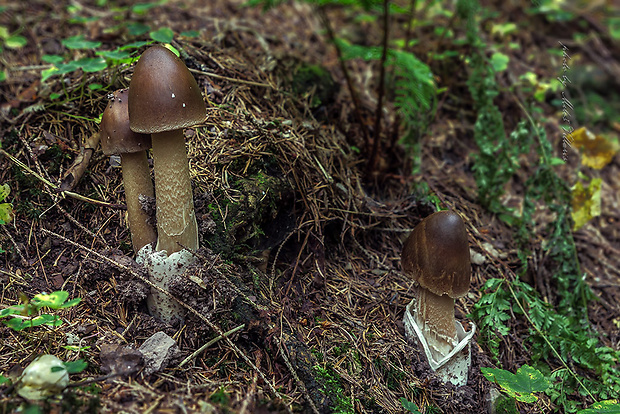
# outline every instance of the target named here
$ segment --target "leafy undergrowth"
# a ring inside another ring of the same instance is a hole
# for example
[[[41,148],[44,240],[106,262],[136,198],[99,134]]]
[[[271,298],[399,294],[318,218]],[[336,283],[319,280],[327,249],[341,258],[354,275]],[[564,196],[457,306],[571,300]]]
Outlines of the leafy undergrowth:
[[[93,2],[23,2],[0,6],[1,74],[0,242],[2,291],[0,360],[1,406],[5,412],[18,409],[42,412],[70,407],[79,412],[178,410],[190,412],[483,412],[494,387],[506,395],[496,401],[505,412],[613,412],[620,396],[620,288],[618,113],[617,79],[611,76],[620,58],[618,23],[611,6],[562,9],[550,1],[501,6],[472,0],[415,2],[361,1],[213,1],[208,5],[169,1],[137,4],[102,0]],[[170,289],[193,309],[183,326],[166,326],[146,313],[146,287],[134,262],[122,205],[124,197],[117,163],[89,148],[110,91],[128,86],[136,59],[152,42],[167,44],[188,64],[209,104],[205,123],[186,131],[201,244],[197,265]],[[474,264],[471,293],[458,302],[457,317],[476,321],[478,328],[468,384],[456,389],[437,380],[418,349],[406,341],[400,320],[411,297],[410,284],[400,269],[401,237],[437,208],[458,210],[467,225]],[[41,353],[55,354],[68,364],[86,359],[89,368],[72,371],[75,384],[56,399],[28,405],[13,392],[21,368]],[[180,352],[161,373],[127,372],[102,379],[102,370],[112,365],[103,352],[112,345],[129,353],[161,329],[175,339]]]

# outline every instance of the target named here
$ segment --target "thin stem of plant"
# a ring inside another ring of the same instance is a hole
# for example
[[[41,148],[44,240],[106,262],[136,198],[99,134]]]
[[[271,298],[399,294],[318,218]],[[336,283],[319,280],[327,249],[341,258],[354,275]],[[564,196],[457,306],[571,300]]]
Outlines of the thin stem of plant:
[[[317,11],[330,42],[334,45],[338,58],[349,92],[351,96],[354,108],[355,116],[361,128],[364,140],[364,146],[367,150],[369,143],[369,133],[366,127],[361,114],[361,106],[357,92],[354,86],[349,72],[346,66],[342,51],[337,44],[334,32],[328,17],[322,7],[318,7]]]
[[[381,132],[383,108],[383,100],[385,92],[385,72],[388,48],[389,34],[389,0],[383,0],[383,29],[382,54],[380,62],[380,72],[378,90],[378,101],[375,116],[374,135],[374,139],[367,166],[367,173],[369,174],[373,172],[376,165],[377,155],[379,148],[379,143],[381,139]]]

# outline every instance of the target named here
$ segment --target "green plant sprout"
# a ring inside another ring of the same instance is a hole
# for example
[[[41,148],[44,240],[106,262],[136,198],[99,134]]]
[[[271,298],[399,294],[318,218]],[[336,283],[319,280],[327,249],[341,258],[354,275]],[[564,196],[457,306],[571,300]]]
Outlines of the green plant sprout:
[[[7,27],[3,26],[0,26],[0,53],[3,53],[5,47],[11,49],[18,49],[23,47],[27,44],[27,40],[25,37],[18,34],[19,32],[10,33]],[[5,70],[0,70],[0,82],[5,81],[7,76]]]
[[[12,221],[14,217],[14,212],[11,203],[1,203],[6,199],[10,192],[10,188],[7,183],[0,186],[0,225],[8,223]],[[6,251],[0,248],[0,253],[4,253]]]
[[[409,412],[415,414],[421,414],[418,407],[415,403],[411,402],[406,399],[402,397],[401,396],[400,400],[402,407]]]
[[[82,299],[77,298],[67,301],[69,293],[65,291],[56,291],[50,294],[41,293],[36,295],[30,300],[24,295],[22,299],[23,304],[11,306],[7,308],[0,310],[0,318],[14,316],[10,319],[1,321],[6,325],[15,331],[19,331],[37,326],[44,325],[55,327],[62,325],[63,321],[56,315],[49,314],[40,312],[43,308],[47,308],[56,310],[69,308],[77,305]]]

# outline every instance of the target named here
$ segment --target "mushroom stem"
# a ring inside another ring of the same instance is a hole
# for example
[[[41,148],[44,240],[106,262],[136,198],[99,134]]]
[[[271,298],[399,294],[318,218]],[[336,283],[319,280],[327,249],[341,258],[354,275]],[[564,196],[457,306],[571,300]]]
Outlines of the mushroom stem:
[[[198,247],[198,231],[194,208],[188,161],[182,128],[177,130],[162,132],[152,134],[153,157],[155,176],[156,206],[156,213],[158,233],[157,251],[166,250],[169,255],[185,248],[195,251]]]
[[[454,299],[447,295],[436,295],[427,289],[417,286],[414,292],[416,302],[414,315],[418,326],[424,335],[430,348],[434,358],[438,360],[449,354],[452,349],[457,345],[458,341],[456,327],[456,321],[454,315]]]
[[[139,198],[140,194],[149,197],[154,197],[154,190],[150,175],[146,151],[140,151],[138,152],[121,154],[121,165],[126,198],[127,210],[129,226],[131,234],[133,247],[136,253],[144,246],[157,240],[157,235],[148,215],[142,208]]]

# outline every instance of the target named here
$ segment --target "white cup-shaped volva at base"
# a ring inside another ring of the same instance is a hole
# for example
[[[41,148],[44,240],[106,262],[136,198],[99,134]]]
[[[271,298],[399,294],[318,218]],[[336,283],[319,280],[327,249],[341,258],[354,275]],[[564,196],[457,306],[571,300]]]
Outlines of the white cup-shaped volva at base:
[[[189,266],[196,260],[194,255],[186,249],[173,253],[169,257],[165,250],[157,251],[153,251],[153,247],[150,244],[143,247],[138,253],[136,258],[136,262],[143,265],[147,271],[149,280],[164,290],[168,291],[171,280],[175,277],[184,273]],[[147,304],[150,314],[171,325],[175,321],[183,321],[185,314],[184,309],[178,301],[162,293],[156,289],[151,288],[151,292],[147,297]]]
[[[46,354],[40,356],[30,363],[24,370],[17,383],[16,388],[17,393],[22,397],[29,400],[41,400],[58,394],[68,386],[69,382],[69,375],[62,361],[54,355]]]
[[[406,337],[410,343],[419,344],[423,350],[431,368],[443,382],[449,382],[458,387],[466,384],[468,377],[468,371],[471,364],[471,342],[476,328],[474,323],[470,322],[471,330],[466,332],[460,322],[456,321],[456,328],[458,341],[455,347],[448,353],[444,356],[439,356],[436,352],[432,352],[424,335],[416,322],[415,317],[412,313],[415,308],[415,298],[407,307],[404,316],[404,324]]]

